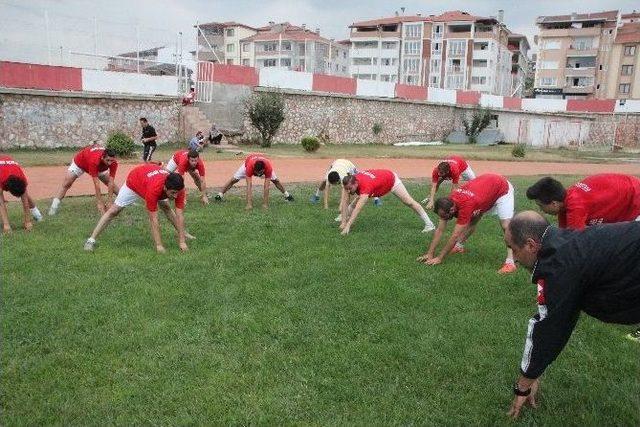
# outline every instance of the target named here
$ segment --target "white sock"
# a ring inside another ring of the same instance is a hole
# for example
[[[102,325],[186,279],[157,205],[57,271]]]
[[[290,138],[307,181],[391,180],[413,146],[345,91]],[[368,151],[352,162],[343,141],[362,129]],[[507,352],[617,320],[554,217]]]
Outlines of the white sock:
[[[90,237],[87,239],[87,242],[93,243],[97,242],[96,241],[94,238]]]
[[[460,248],[458,249],[463,249],[464,247],[463,243],[460,242],[456,242],[455,247]]]
[[[321,190],[317,189],[315,195],[317,197],[321,196],[320,195],[320,191]]]
[[[507,257],[505,260],[505,264],[514,264],[514,262],[513,258]]]
[[[58,198],[54,198],[52,202],[51,208],[57,209],[59,206],[61,202],[62,201]]]
[[[43,217],[42,216],[38,208],[36,207],[32,208],[31,207],[30,211],[33,217],[39,220]]]
[[[216,194],[222,198],[224,195],[223,193],[219,192]]]
[[[430,219],[428,215],[424,209],[421,209],[420,214],[419,214],[421,219],[424,221],[426,227],[427,226],[434,227],[434,225],[432,221]]]
[[[284,194],[285,199],[287,197],[289,197],[289,195],[288,191],[285,191]]]

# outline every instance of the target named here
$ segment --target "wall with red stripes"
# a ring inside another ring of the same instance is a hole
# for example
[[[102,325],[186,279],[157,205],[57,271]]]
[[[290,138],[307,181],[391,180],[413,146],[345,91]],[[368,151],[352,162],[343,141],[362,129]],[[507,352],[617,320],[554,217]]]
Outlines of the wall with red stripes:
[[[80,68],[63,67],[0,61],[0,86],[16,88],[66,91],[82,91],[82,77]]]

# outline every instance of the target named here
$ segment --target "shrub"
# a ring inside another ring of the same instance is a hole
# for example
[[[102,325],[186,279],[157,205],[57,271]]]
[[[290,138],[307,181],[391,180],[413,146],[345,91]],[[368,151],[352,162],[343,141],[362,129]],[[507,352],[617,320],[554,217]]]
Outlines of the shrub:
[[[260,93],[251,97],[247,102],[246,109],[246,113],[253,126],[257,129],[260,134],[262,147],[270,147],[272,138],[276,133],[284,119],[284,99],[279,93]]]
[[[301,143],[304,149],[308,152],[314,152],[318,150],[320,146],[320,142],[317,137],[310,136],[302,138]]]
[[[383,128],[382,124],[381,124],[377,122],[373,124],[372,130],[373,134],[377,136],[378,135],[382,132]]]
[[[128,135],[121,131],[117,131],[110,134],[107,140],[106,147],[115,150],[118,157],[130,157],[133,153],[135,149],[135,145],[133,139]]]
[[[468,121],[466,117],[462,119],[462,123],[465,131],[466,136],[469,138],[469,143],[473,144],[477,142],[477,137],[480,133],[483,130],[490,124],[491,118],[491,112],[487,109],[482,108],[480,109],[475,109],[472,114],[471,122]]]
[[[526,154],[526,145],[524,144],[516,144],[512,149],[512,156],[515,157],[520,158],[524,158]]]

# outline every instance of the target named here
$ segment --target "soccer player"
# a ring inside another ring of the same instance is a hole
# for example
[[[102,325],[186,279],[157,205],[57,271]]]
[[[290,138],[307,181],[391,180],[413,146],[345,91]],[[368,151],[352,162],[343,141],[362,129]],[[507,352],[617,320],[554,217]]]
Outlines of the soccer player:
[[[452,191],[459,187],[458,186],[459,180],[461,176],[466,182],[476,178],[476,176],[474,172],[465,160],[461,157],[453,155],[448,157],[439,163],[432,171],[432,181],[431,192],[426,207],[428,210],[433,209],[436,192],[444,181],[448,180],[452,180]]]
[[[205,168],[202,160],[199,155],[198,151],[192,150],[178,150],[167,163],[166,168],[169,172],[176,172],[183,176],[185,172],[189,173],[198,189],[201,191],[201,202],[205,205],[210,204],[206,194]]]
[[[31,217],[37,221],[42,221],[42,215],[29,195],[27,190],[28,182],[23,170],[18,163],[9,156],[4,155],[0,155],[0,216],[2,220],[4,233],[9,234],[12,230],[10,224],[4,191],[7,191],[15,197],[20,198],[23,206],[23,225],[25,230],[30,231],[33,227]]]
[[[151,162],[152,156],[157,147],[157,140],[158,136],[154,127],[149,124],[146,118],[143,117],[139,119],[142,128],[142,132],[141,141],[144,147],[143,152],[142,161],[147,163]]]
[[[187,251],[186,238],[194,238],[185,231],[183,210],[185,206],[185,193],[183,177],[179,174],[170,172],[154,164],[144,164],[135,167],[130,171],[125,184],[121,188],[115,201],[100,219],[92,233],[83,246],[86,251],[93,251],[95,247],[97,238],[107,225],[126,207],[134,203],[140,198],[145,200],[151,227],[151,233],[156,246],[156,250],[160,253],[164,253],[165,249],[161,240],[160,227],[157,213],[158,205],[177,231],[180,250]],[[176,210],[174,214],[167,200],[175,200]]]
[[[463,243],[474,233],[478,223],[484,214],[489,212],[497,214],[504,231],[507,227],[514,214],[514,190],[512,185],[505,177],[495,174],[484,174],[464,184],[449,196],[440,198],[435,203],[435,210],[440,219],[432,241],[426,253],[418,258],[418,262],[423,262],[429,265],[436,265],[441,263],[449,253],[464,253]],[[435,251],[446,229],[448,221],[456,217],[456,224],[451,236],[437,257]],[[507,256],[502,267],[498,272],[502,274],[512,273],[516,271],[516,267],[511,249],[507,247]]]
[[[567,343],[575,327],[581,312],[607,323],[624,324],[628,325],[640,322],[640,223],[634,222],[593,226],[581,232],[560,229],[549,225],[548,221],[536,212],[529,211],[517,214],[510,223],[505,234],[505,243],[513,249],[515,259],[522,265],[532,271],[531,282],[537,286],[538,313],[530,319],[520,369],[520,375],[513,387],[514,397],[509,414],[514,418],[518,417],[523,406],[528,405],[536,407],[535,399],[541,377],[547,368],[559,355]]]
[[[640,220],[640,178],[632,176],[619,174],[600,174],[587,177],[565,190],[560,182],[550,177],[544,177],[527,189],[527,199],[534,200],[544,213],[558,216],[559,227],[581,230],[588,226],[603,223],[611,223]]]
[[[94,186],[97,208],[103,215],[106,211],[106,205],[103,199],[100,185],[100,181],[107,186],[108,191],[107,200],[107,205],[114,194],[118,194],[118,187],[114,182],[114,180],[118,166],[116,159],[116,154],[114,150],[105,148],[97,145],[93,145],[85,148],[78,152],[73,159],[68,169],[61,187],[56,196],[53,200],[49,210],[49,215],[56,215],[62,200],[77,178],[86,172],[91,176]]]
[[[225,193],[238,182],[245,178],[247,183],[246,198],[247,202],[246,209],[248,210],[252,209],[252,205],[253,177],[264,177],[263,208],[268,208],[269,192],[270,181],[282,192],[286,201],[292,202],[295,199],[285,189],[277,177],[270,160],[264,155],[258,153],[254,153],[248,155],[244,162],[235,173],[222,190],[215,196],[215,200],[220,201],[223,199]]]
[[[344,189],[342,196],[341,204],[342,208],[340,229],[342,235],[347,235],[360,212],[370,197],[381,197],[391,192],[403,202],[407,206],[411,207],[420,217],[424,222],[424,228],[421,232],[428,232],[436,229],[422,206],[411,197],[401,180],[393,171],[381,169],[373,169],[369,170],[364,170],[353,175],[348,175],[342,180]],[[350,195],[358,195],[350,205],[348,199]]]

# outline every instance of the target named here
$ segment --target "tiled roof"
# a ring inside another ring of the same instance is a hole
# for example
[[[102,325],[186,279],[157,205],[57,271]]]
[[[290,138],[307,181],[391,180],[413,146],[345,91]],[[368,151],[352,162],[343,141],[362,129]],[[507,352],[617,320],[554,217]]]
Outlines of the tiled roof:
[[[541,24],[559,22],[584,21],[596,20],[615,21],[617,20],[618,10],[614,10],[610,11],[606,11],[594,13],[582,14],[576,14],[576,19],[572,19],[572,15],[543,16],[537,17],[536,23]]]
[[[434,22],[473,22],[481,20],[485,20],[496,19],[494,18],[490,18],[475,16],[463,11],[456,10],[454,11],[448,11],[436,16],[429,16],[430,20]]]
[[[640,23],[628,23],[617,29],[617,34],[615,39],[615,43],[640,43]]]
[[[431,19],[428,17],[420,16],[414,15],[416,16],[396,16],[365,21],[361,21],[353,23],[349,28],[358,27],[366,27],[384,25],[391,25],[398,24],[404,22],[415,22],[428,21]]]

